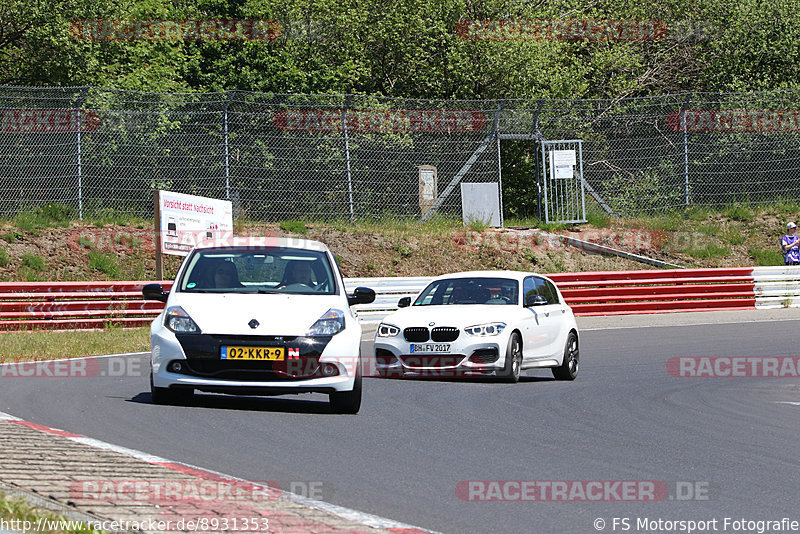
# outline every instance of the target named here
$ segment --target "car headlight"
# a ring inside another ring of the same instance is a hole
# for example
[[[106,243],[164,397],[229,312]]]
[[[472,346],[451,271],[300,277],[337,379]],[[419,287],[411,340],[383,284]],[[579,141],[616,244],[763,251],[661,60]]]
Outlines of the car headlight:
[[[468,327],[464,329],[467,334],[474,336],[495,336],[500,334],[506,326],[506,324],[501,322],[494,323],[490,323],[472,326]]]
[[[200,329],[188,314],[188,313],[179,306],[172,306],[167,309],[164,325],[170,330],[176,333],[199,333]]]
[[[310,328],[306,334],[306,336],[331,336],[336,334],[345,328],[344,319],[344,314],[341,310],[335,309],[329,309],[326,313],[321,316]]]
[[[377,337],[395,337],[400,333],[400,329],[396,326],[386,323],[381,323],[377,330]]]

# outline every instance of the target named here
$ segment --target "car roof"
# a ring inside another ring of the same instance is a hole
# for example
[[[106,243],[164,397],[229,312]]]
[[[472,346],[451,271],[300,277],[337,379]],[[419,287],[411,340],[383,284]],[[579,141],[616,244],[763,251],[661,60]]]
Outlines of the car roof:
[[[204,240],[196,245],[194,249],[206,249],[245,248],[261,249],[279,247],[325,252],[329,250],[327,246],[323,243],[318,241],[296,238],[291,238],[271,236],[235,236],[221,238]]]
[[[486,270],[482,271],[470,271],[445,274],[435,278],[434,281],[439,280],[443,280],[457,278],[509,278],[517,280],[521,280],[525,277],[535,275],[536,273],[518,271],[504,270]]]

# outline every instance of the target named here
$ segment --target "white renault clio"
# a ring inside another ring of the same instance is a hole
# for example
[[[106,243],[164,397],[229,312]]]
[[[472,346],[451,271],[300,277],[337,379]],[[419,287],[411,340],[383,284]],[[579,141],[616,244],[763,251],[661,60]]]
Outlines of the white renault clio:
[[[144,298],[160,300],[166,303],[164,310],[151,324],[151,391],[153,401],[158,404],[187,402],[196,390],[233,394],[264,395],[315,392],[328,394],[332,410],[339,413],[357,413],[361,404],[360,325],[349,306],[374,301],[375,293],[369,288],[356,288],[351,296],[346,295],[341,273],[332,254],[324,244],[314,241],[278,238],[234,238],[200,244],[185,259],[168,294],[158,283],[143,287]]]

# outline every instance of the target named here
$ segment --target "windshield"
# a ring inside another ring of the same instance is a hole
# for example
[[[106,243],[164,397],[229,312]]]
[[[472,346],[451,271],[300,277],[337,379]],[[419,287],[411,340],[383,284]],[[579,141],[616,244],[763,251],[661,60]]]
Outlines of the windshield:
[[[436,281],[427,286],[414,302],[414,306],[466,304],[518,305],[518,281],[504,278],[456,278]]]
[[[220,249],[197,249],[187,260],[187,267],[183,273],[179,285],[180,291],[189,292],[260,293],[332,294],[337,291],[329,262],[324,252],[291,248],[275,247],[255,248],[248,247],[239,249],[232,248]]]

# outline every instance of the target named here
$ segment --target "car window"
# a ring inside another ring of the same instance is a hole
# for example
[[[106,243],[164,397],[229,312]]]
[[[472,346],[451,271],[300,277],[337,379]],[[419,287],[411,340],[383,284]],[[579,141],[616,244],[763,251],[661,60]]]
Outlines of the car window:
[[[545,280],[545,285],[549,288],[550,294],[552,297],[552,301],[548,300],[550,302],[554,304],[559,304],[560,302],[558,292],[554,284],[550,280]]]
[[[539,294],[546,298],[547,302],[550,304],[558,304],[559,302],[558,296],[555,288],[552,283],[545,279],[536,277],[534,279],[538,293]]]
[[[196,249],[187,260],[187,264],[178,285],[179,291],[192,292],[215,292],[236,293],[273,292],[319,294],[333,294],[337,291],[331,266],[325,252],[281,247],[269,247],[261,248],[246,247],[242,248]]]
[[[524,298],[523,303],[528,300],[530,296],[535,296],[540,294],[537,289],[533,277],[526,277],[523,281],[523,292]]]
[[[512,305],[519,303],[518,281],[512,279],[498,278],[458,278],[434,281],[425,288],[413,303],[414,306],[479,304]]]

